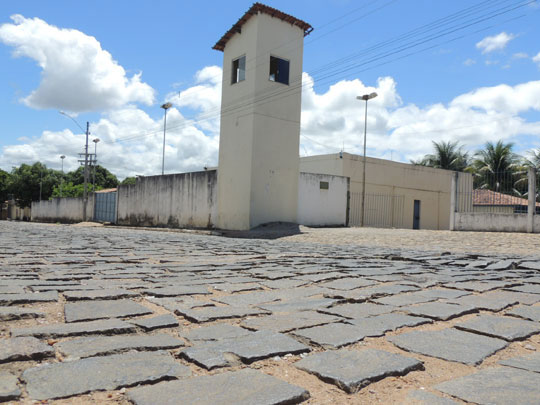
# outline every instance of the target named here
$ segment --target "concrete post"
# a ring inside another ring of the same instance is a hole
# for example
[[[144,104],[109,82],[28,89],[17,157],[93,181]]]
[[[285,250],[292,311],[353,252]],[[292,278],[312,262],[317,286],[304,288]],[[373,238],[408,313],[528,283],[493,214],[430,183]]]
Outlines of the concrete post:
[[[450,202],[450,230],[453,231],[455,230],[455,220],[456,204],[457,182],[458,174],[457,172],[453,172],[451,181]]]
[[[528,168],[528,206],[527,229],[527,233],[534,233],[534,218],[536,207],[536,175],[535,168]]]

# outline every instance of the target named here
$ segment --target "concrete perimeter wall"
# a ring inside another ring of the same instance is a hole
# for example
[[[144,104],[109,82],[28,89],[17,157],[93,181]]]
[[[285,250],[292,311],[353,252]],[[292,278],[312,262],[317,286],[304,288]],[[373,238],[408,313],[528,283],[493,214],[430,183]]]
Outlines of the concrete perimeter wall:
[[[523,214],[518,214],[488,213],[484,212],[480,213],[472,212],[455,212],[455,231],[470,231],[493,232],[527,232],[527,228],[528,216]],[[540,216],[535,215],[533,229],[535,233],[540,233]]]
[[[118,186],[117,194],[118,202],[117,225],[174,227],[211,228],[216,226],[217,212],[217,170],[206,171],[144,177],[138,177],[135,185]]]
[[[76,198],[69,198],[54,198],[50,200],[45,200],[32,202],[31,213],[31,220],[41,222],[54,222],[73,223],[83,221],[83,207],[84,205],[82,197]],[[86,214],[86,221],[93,221],[94,211],[94,195],[89,193]]]
[[[348,177],[321,174],[305,173],[300,173],[299,178],[298,201],[298,223],[302,225],[313,226],[346,226],[347,196],[349,181]]]

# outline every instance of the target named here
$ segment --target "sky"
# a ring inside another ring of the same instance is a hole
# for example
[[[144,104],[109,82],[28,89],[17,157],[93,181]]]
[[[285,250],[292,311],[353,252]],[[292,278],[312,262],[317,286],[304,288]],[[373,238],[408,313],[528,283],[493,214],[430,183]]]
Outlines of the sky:
[[[219,122],[223,53],[211,48],[251,5],[251,1],[131,1],[28,0],[0,2],[0,169],[9,170],[23,163],[43,162],[50,168],[61,169],[61,155],[65,155],[64,171],[77,169],[79,154],[84,151],[86,121],[90,126],[90,152],[97,150],[99,163],[120,177],[161,174],[163,131],[163,102],[174,104],[168,112],[165,160],[165,173],[201,170],[218,164]],[[379,95],[368,103],[367,155],[406,162],[432,152],[432,141],[458,141],[473,153],[489,141],[514,142],[516,152],[525,155],[540,146],[540,0],[268,0],[266,4],[308,22],[315,30],[304,39],[301,130],[299,156],[339,152],[362,153],[365,105],[355,97],[375,91]]]

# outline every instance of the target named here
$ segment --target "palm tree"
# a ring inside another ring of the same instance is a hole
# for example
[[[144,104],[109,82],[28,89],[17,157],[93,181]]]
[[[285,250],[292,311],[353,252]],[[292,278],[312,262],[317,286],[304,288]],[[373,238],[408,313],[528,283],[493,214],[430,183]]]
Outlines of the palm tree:
[[[528,167],[533,167],[537,169],[538,170],[540,170],[540,148],[536,150],[532,150],[530,153],[530,158],[526,158],[524,164],[524,165]]]
[[[468,153],[463,151],[463,146],[458,143],[460,142],[443,141],[439,142],[432,141],[434,148],[434,153],[425,155],[424,158],[418,161],[411,161],[412,164],[427,166],[442,169],[458,171],[464,171],[469,162],[469,157]]]
[[[475,160],[473,162],[472,166],[475,179],[475,188],[484,188],[504,193],[522,194],[516,191],[515,184],[523,175],[522,164],[522,159],[516,154],[513,151],[514,144],[510,142],[505,144],[501,139],[497,143],[487,142],[482,150],[477,151]]]

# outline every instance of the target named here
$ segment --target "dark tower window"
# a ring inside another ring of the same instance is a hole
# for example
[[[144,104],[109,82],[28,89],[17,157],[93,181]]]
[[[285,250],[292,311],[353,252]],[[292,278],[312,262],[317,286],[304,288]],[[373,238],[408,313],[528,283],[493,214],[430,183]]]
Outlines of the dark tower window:
[[[290,62],[289,61],[272,56],[270,56],[270,67],[269,80],[277,82],[284,84],[289,85],[289,66]]]
[[[246,59],[245,55],[231,61],[233,62],[232,63],[232,71],[231,84],[234,84],[241,81],[245,80],[245,69]]]

